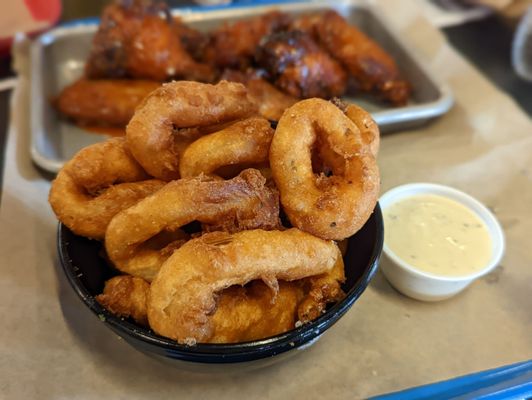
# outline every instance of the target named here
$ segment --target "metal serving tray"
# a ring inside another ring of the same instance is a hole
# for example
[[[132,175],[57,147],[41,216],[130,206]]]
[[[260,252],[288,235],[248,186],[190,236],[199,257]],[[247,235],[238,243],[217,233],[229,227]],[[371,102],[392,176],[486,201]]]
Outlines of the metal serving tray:
[[[446,86],[438,82],[394,32],[379,18],[379,14],[370,6],[355,0],[350,1],[311,3],[306,2],[274,4],[266,6],[237,7],[209,10],[194,9],[174,10],[174,15],[180,15],[185,22],[200,30],[207,31],[227,21],[232,21],[257,15],[272,9],[277,9],[294,14],[313,12],[329,9],[335,9],[375,40],[394,57],[402,73],[413,85],[413,95],[409,104],[403,107],[395,108],[373,101],[365,97],[345,97],[346,100],[353,101],[370,111],[383,132],[395,131],[419,126],[431,119],[447,112],[453,104],[451,92]],[[60,118],[52,106],[50,100],[57,96],[62,88],[78,79],[82,74],[85,61],[88,56],[92,38],[97,29],[98,20],[92,19],[52,29],[35,40],[31,49],[31,127],[32,133],[31,152],[34,162],[46,171],[55,172],[82,147],[102,140],[102,135],[90,133]]]

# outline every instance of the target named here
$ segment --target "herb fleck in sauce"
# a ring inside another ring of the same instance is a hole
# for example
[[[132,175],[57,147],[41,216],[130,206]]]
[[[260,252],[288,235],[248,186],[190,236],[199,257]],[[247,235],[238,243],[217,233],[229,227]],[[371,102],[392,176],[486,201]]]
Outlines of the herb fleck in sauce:
[[[385,233],[385,243],[391,251],[417,269],[434,274],[448,276],[461,276],[468,275],[482,269],[488,262],[492,254],[492,242],[487,227],[479,217],[465,206],[453,200],[438,195],[417,195],[403,199],[387,207],[384,211]]]

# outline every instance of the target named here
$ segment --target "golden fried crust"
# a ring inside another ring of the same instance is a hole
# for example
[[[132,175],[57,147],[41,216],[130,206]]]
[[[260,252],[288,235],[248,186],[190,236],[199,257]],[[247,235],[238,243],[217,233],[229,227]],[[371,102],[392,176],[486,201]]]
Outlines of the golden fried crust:
[[[117,276],[106,281],[103,293],[95,297],[100,304],[110,312],[120,317],[131,317],[138,323],[144,326],[148,325],[146,304],[147,306],[147,297],[149,289],[149,284],[141,278],[125,275],[121,276]]]
[[[256,170],[250,169],[242,172],[239,176],[227,181],[202,176],[170,182],[158,192],[115,216],[109,225],[105,238],[105,245],[109,258],[116,268],[122,271],[151,281],[168,255],[142,244],[164,231],[173,231],[193,221],[214,225],[225,219],[232,217],[233,222],[236,226],[249,229],[267,224],[270,220],[270,226],[277,226],[279,218],[278,207],[272,207],[272,196],[276,199],[276,194],[265,185],[265,178]]]
[[[217,169],[230,165],[244,165],[265,163],[268,159],[269,149],[274,132],[268,120],[260,117],[254,117],[237,122],[222,130],[202,137],[191,144],[184,152],[181,158],[179,167],[181,177],[193,177],[202,173],[207,174],[215,173]]]
[[[225,24],[211,33],[211,40],[210,44],[206,49],[205,60],[221,68],[230,68],[243,69],[252,63],[255,50],[257,46],[263,37],[286,26],[290,19],[288,15],[277,11],[273,11],[263,15],[236,22],[232,24]]]
[[[166,181],[179,178],[179,151],[176,147],[176,140],[179,136],[179,128],[193,128],[223,123],[256,115],[256,106],[248,100],[246,88],[242,84],[222,81],[215,85],[204,84],[196,82],[179,81],[166,84],[150,94],[137,109],[126,129],[127,142],[132,153],[141,165],[153,176]]]
[[[360,131],[363,142],[368,146],[372,154],[376,157],[378,153],[380,144],[380,132],[378,126],[369,113],[360,107],[354,104],[349,104],[346,108],[345,113],[348,118],[355,123]]]
[[[64,88],[56,100],[55,105],[60,113],[81,125],[90,126],[125,127],[133,115],[136,108],[149,93],[160,86],[159,82],[139,80],[91,80],[81,79]]]
[[[407,102],[410,94],[410,85],[401,78],[395,61],[375,42],[355,27],[351,25],[335,11],[328,11],[319,19],[313,20],[316,24],[315,28],[320,41],[335,58],[342,63],[355,80],[357,88],[364,91],[371,91],[395,105],[402,105]]]
[[[76,154],[70,161],[66,163],[52,183],[49,195],[49,202],[58,219],[76,234],[95,239],[103,239],[108,225],[112,218],[120,211],[134,204],[141,199],[163,187],[165,183],[158,180],[151,179],[142,168],[134,159],[126,148],[124,138],[114,138],[97,144],[86,147]]]
[[[170,16],[167,6],[162,2],[156,2],[139,0],[127,1],[116,1],[104,9],[98,31],[93,40],[91,51],[85,68],[86,76],[92,79],[111,78],[122,78],[126,77],[162,81],[175,77],[203,81],[212,81],[215,75],[213,70],[210,66],[196,62],[184,48],[179,35],[182,31]]]
[[[181,343],[192,344],[199,342],[209,342],[213,334],[212,315],[216,308],[215,294],[233,285],[243,285],[255,279],[262,279],[274,292],[278,292],[277,279],[291,281],[326,272],[332,269],[339,254],[336,244],[331,241],[325,241],[294,228],[284,231],[247,230],[233,234],[218,232],[206,234],[199,238],[190,240],[173,254],[164,264],[152,283],[148,300],[148,319],[153,330],[159,334],[176,340]]]
[[[248,97],[258,108],[258,113],[265,118],[271,121],[278,121],[284,111],[298,101],[296,97],[286,94],[264,79],[260,78],[256,72],[246,73],[236,70],[226,69],[222,74],[221,79],[229,81],[242,83],[246,86],[248,93]]]
[[[209,343],[234,343],[265,338],[293,329],[297,320],[297,307],[304,295],[303,286],[298,282],[279,282],[279,290],[276,295],[262,281],[253,281],[244,287],[233,286],[221,292],[218,297],[216,310],[212,316],[213,333],[210,339]],[[106,281],[103,293],[96,296],[96,300],[110,312],[120,317],[131,317],[142,326],[148,326],[147,307],[147,298],[150,287],[149,283],[140,278],[127,275],[121,275]]]
[[[209,340],[210,343],[235,343],[266,338],[285,332],[294,328],[297,321],[297,307],[304,294],[302,285],[298,282],[288,282],[280,281],[278,294],[274,294],[270,288],[261,281],[254,281],[244,287],[233,286],[221,292],[217,301],[216,310],[212,316],[213,333]]]
[[[327,305],[341,300],[345,295],[340,285],[345,282],[345,270],[342,255],[339,248],[337,260],[332,270],[327,273],[304,279],[307,287],[304,298],[298,307],[298,316],[300,321],[304,323],[309,322],[319,317],[325,310]]]
[[[279,90],[274,86],[263,79],[257,78],[249,80],[246,84],[250,98],[254,103],[258,104],[259,110],[259,114],[271,121],[278,121],[285,110],[297,102],[298,99]]]
[[[207,34],[199,31],[185,24],[180,17],[175,16],[173,19],[175,29],[185,50],[197,61],[202,61],[206,49],[209,43],[209,38]]]
[[[298,98],[309,98],[313,97],[328,98],[342,95],[346,89],[347,75],[342,66],[314,41],[310,35],[300,31],[289,31],[276,33],[265,38],[257,49],[256,58],[258,64],[268,72],[269,80],[286,93]]]
[[[359,129],[343,112],[332,103],[319,99],[309,99],[298,102],[284,113],[278,124],[270,149],[270,164],[273,177],[280,193],[282,206],[292,224],[303,230],[325,239],[342,240],[352,235],[362,227],[372,213],[378,198],[379,188],[379,173],[375,158],[364,144]],[[321,162],[333,174],[329,176],[322,173],[315,174],[313,168],[313,151],[318,154]]]

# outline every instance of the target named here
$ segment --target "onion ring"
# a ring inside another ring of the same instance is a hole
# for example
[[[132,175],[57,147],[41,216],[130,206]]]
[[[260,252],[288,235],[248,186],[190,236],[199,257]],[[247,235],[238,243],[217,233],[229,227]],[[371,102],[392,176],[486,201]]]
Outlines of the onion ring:
[[[270,125],[269,121],[261,117],[255,117],[237,122],[230,126],[217,132],[199,138],[186,148],[180,160],[179,167],[181,177],[193,177],[202,173],[210,174],[222,167],[230,165],[245,165],[262,163],[268,160],[269,149],[274,132]]]
[[[147,313],[146,307],[149,288],[149,284],[144,280],[140,278],[127,275],[123,275],[114,277],[106,281],[103,293],[94,298],[105,308],[112,313],[120,317],[131,317],[138,323],[144,326],[148,326]]]
[[[282,333],[294,328],[297,320],[297,306],[305,294],[299,281],[291,282],[280,281],[278,294],[274,294],[261,280],[254,280],[244,287],[238,286],[233,286],[223,291],[219,295],[215,312],[212,316],[213,333],[209,339],[209,343],[234,343],[260,339]],[[110,312],[120,317],[132,318],[141,325],[148,327],[147,302],[150,284],[141,278],[121,274],[106,281],[103,293],[97,296],[96,300]]]
[[[148,281],[153,280],[163,262],[168,258],[170,252],[160,252],[156,246],[150,245],[150,240],[164,232],[173,232],[190,222],[197,221],[206,224],[215,224],[230,217],[233,224],[243,229],[252,229],[269,224],[273,227],[279,226],[279,213],[278,204],[272,208],[272,197],[277,195],[265,185],[265,178],[256,170],[250,169],[244,171],[237,177],[227,181],[217,180],[203,176],[178,180],[169,183],[154,195],[149,197],[116,215],[109,225],[105,238],[105,245],[109,259],[117,269],[135,276],[141,277]]]
[[[324,239],[342,240],[352,235],[362,227],[372,213],[377,201],[379,190],[379,173],[375,158],[364,143],[359,129],[340,109],[330,102],[319,99],[307,99],[299,102],[285,111],[278,124],[270,149],[270,164],[274,180],[280,192],[281,203],[291,223],[298,228]],[[323,173],[314,174],[312,160],[313,149],[321,157],[321,161],[331,170],[333,176],[327,176]]]
[[[262,279],[274,292],[278,290],[277,279],[291,281],[326,272],[332,269],[339,254],[336,244],[331,241],[325,241],[294,228],[286,231],[274,231],[252,230],[239,232],[231,235],[223,232],[214,232],[188,242],[175,252],[163,265],[151,285],[148,300],[148,319],[151,327],[157,333],[189,345],[209,340],[213,330],[211,314],[215,311],[216,305],[215,295],[219,292],[233,285],[243,285],[254,279]]]
[[[298,313],[299,321],[306,323],[311,321],[317,318],[325,311],[327,304],[341,300],[345,295],[340,285],[345,282],[345,270],[342,255],[339,248],[337,259],[333,268],[327,273],[307,278],[306,282],[309,287],[308,292],[298,307]]]
[[[362,140],[369,148],[374,157],[376,157],[378,153],[380,145],[380,132],[378,126],[369,113],[357,105],[349,104],[345,111],[346,116],[359,128],[361,134]]]
[[[355,123],[360,132],[363,143],[368,146],[372,154],[377,157],[380,145],[380,132],[378,126],[369,113],[362,108],[354,104],[347,103],[338,98],[335,98],[330,101],[343,111],[348,118]]]
[[[179,153],[175,146],[176,139],[179,135],[179,129],[196,127],[222,123],[251,116],[257,113],[256,106],[248,99],[246,88],[242,84],[222,81],[215,85],[184,81],[166,83],[148,95],[136,110],[126,129],[126,136],[131,152],[148,173],[157,178],[168,181],[179,178]]]
[[[53,182],[49,195],[49,202],[58,219],[71,230],[78,235],[100,240],[104,238],[107,225],[116,214],[164,186],[165,182],[153,179],[145,172],[128,151],[124,138],[113,138],[106,141],[89,146],[81,150],[69,161],[64,165]]]

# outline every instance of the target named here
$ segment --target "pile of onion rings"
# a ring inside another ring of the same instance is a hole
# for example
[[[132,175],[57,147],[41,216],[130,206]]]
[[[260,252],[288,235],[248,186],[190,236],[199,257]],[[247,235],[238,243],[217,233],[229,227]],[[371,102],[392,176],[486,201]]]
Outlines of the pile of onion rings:
[[[129,318],[161,335],[188,345],[199,343],[231,343],[260,339],[281,333],[320,317],[330,303],[338,302],[344,295],[341,286],[345,279],[342,251],[344,241],[363,226],[375,207],[379,189],[379,175],[376,159],[379,143],[379,129],[367,112],[357,106],[314,98],[301,101],[286,109],[275,129],[257,111],[256,106],[248,101],[246,89],[242,84],[223,81],[215,85],[181,81],[165,84],[151,93],[137,109],[126,129],[126,138],[115,138],[83,149],[64,166],[52,184],[49,201],[59,220],[76,234],[103,241],[107,260],[118,275],[106,282],[103,293],[96,298],[110,313]]]

